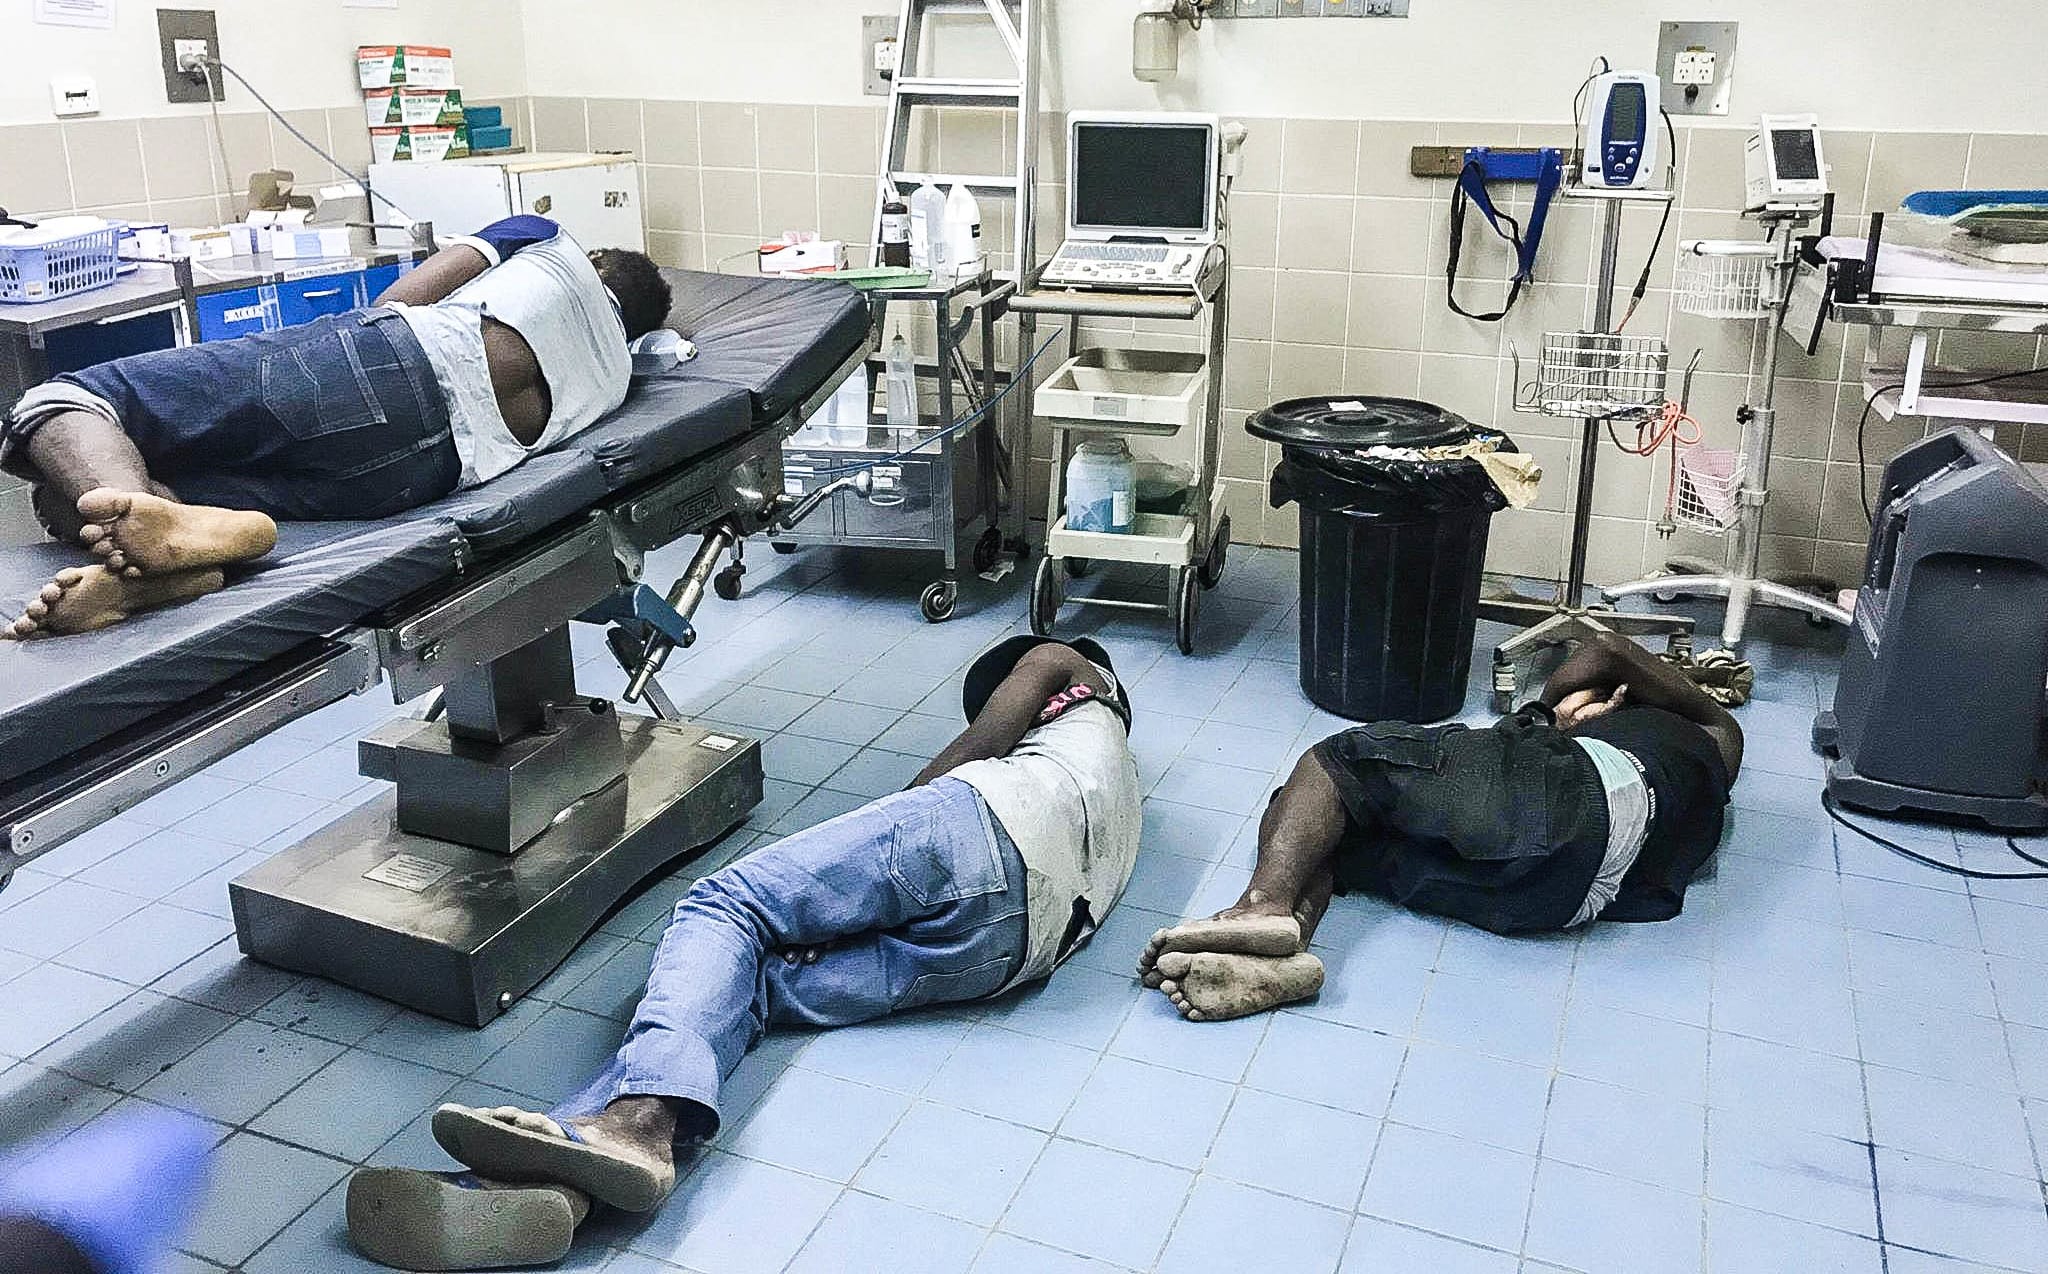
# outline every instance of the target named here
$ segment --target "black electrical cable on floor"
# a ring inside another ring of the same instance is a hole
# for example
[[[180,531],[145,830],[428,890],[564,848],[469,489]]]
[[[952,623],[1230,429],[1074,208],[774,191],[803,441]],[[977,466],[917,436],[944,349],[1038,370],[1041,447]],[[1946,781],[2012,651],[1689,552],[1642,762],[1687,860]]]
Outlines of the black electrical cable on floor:
[[[1901,383],[1882,387],[1869,395],[1857,428],[1857,458],[1859,474],[1859,497],[1868,522],[1875,529],[1875,515],[1868,492],[1868,466],[1865,442],[1867,426],[1877,401],[1888,393],[1902,392],[1906,385]],[[2047,365],[1969,379],[1946,381],[1939,385],[1924,386],[1929,390],[1975,387],[2038,375],[2048,371]]]
[[[1849,821],[1842,813],[1832,794],[1824,791],[1822,795],[1822,805],[1834,822],[1904,857],[1948,874],[1976,880],[2048,880],[2048,870],[2025,872],[1991,872],[1943,862],[1910,849]],[[2048,860],[2038,858],[2019,847],[2016,837],[2006,836],[2006,843],[2011,852],[2024,861],[2048,869]]]

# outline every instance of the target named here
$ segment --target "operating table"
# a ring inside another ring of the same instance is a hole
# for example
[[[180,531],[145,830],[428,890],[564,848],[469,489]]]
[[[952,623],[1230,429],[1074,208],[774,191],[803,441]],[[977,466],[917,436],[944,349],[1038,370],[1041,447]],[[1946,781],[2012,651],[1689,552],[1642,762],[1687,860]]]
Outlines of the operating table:
[[[430,719],[396,718],[359,743],[359,770],[393,787],[229,884],[240,950],[270,964],[321,975],[459,1023],[485,1024],[539,982],[618,901],[657,869],[739,825],[763,794],[759,743],[679,722],[654,676],[668,651],[695,640],[690,617],[724,554],[749,536],[802,515],[784,496],[780,443],[874,351],[866,301],[840,284],[666,271],[677,298],[668,323],[698,346],[695,359],[635,382],[624,404],[598,425],[494,481],[385,521],[281,524],[278,548],[215,594],[88,634],[0,644],[0,888],[26,863],[298,717],[387,681],[398,704],[438,691]],[[577,692],[568,624],[606,623],[608,642],[655,718]],[[65,545],[0,548],[0,601],[13,613],[79,552]],[[640,582],[646,552],[692,534],[704,539],[689,569],[664,596]]]

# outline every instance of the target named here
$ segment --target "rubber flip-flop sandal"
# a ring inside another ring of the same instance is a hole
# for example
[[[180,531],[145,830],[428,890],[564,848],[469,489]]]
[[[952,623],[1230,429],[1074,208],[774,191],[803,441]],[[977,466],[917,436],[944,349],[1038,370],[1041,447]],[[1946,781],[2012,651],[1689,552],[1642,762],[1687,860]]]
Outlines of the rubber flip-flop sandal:
[[[632,1213],[656,1209],[674,1187],[673,1168],[667,1174],[582,1142],[516,1127],[471,1108],[447,1103],[435,1111],[431,1126],[436,1140],[452,1157],[485,1175],[507,1181],[539,1181],[574,1186],[596,1200]]]
[[[578,1215],[566,1189],[546,1186],[516,1187],[470,1177],[395,1168],[364,1168],[351,1175],[346,1197],[346,1221],[351,1241],[366,1257],[390,1267],[416,1271],[489,1269],[551,1264],[568,1254]]]

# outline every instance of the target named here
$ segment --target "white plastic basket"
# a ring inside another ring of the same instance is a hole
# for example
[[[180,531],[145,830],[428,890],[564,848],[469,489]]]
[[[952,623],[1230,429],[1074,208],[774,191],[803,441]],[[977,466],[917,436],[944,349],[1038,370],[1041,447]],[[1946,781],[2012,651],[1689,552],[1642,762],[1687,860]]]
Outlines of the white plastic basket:
[[[1743,478],[1743,458],[1736,451],[1700,446],[1681,450],[1677,462],[1679,470],[1675,520],[1693,529],[1712,535],[1724,535],[1736,525],[1740,516],[1739,494]]]
[[[1546,333],[1538,382],[1537,409],[1544,414],[1571,418],[1640,419],[1664,408],[1668,371],[1668,347],[1662,339],[1587,332]]]
[[[0,243],[0,302],[24,304],[51,300],[111,284],[116,280],[119,264],[114,227],[107,227],[30,245]]]
[[[1717,319],[1762,319],[1770,314],[1770,301],[1766,288],[1771,275],[1771,256],[1751,250],[1738,252],[1716,251],[1725,245],[1694,241],[1681,245],[1676,278],[1676,304],[1684,314]],[[1746,249],[1753,245],[1738,245]]]

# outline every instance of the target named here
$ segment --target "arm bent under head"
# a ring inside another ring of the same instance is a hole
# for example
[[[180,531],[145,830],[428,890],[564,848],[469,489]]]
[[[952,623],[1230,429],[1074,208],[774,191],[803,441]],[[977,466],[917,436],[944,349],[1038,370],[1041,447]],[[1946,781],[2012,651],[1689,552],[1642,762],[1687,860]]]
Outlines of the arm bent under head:
[[[1627,703],[1663,709],[1699,726],[1711,736],[1722,755],[1731,783],[1738,774],[1743,756],[1743,735],[1737,720],[1675,667],[1653,655],[1628,638],[1612,633],[1599,633],[1581,644],[1546,684],[1539,699],[1553,709],[1588,692],[1603,700],[1625,685]]]
[[[1111,689],[1091,662],[1067,646],[1050,644],[1028,650],[990,697],[975,720],[914,779],[911,786],[923,785],[969,762],[1006,756],[1034,725],[1051,696],[1076,685],[1088,685],[1096,694],[1107,697]]]

